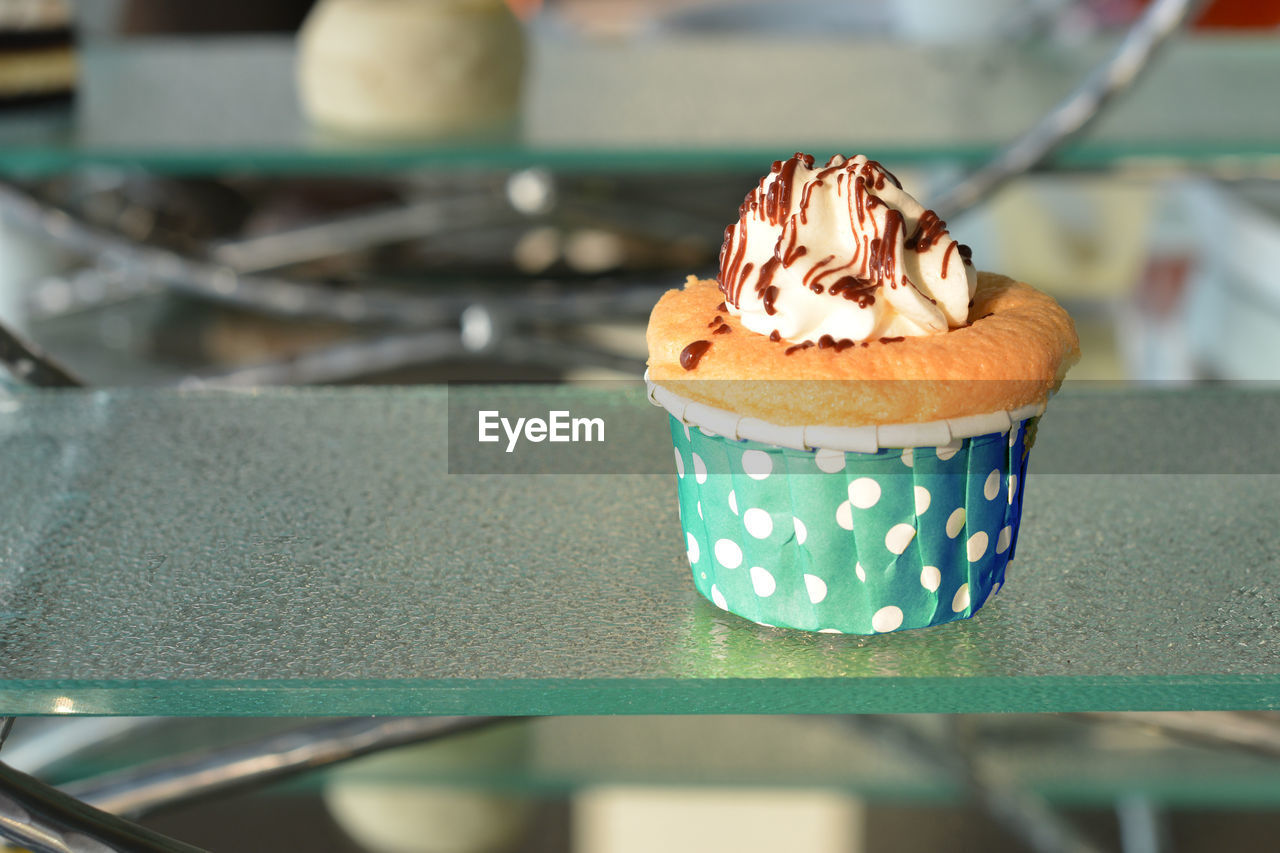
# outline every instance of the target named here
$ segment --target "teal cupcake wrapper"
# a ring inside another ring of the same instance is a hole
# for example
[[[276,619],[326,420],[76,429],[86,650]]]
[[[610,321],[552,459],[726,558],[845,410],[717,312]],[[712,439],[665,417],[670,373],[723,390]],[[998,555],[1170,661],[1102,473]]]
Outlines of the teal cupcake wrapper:
[[[1005,568],[1015,552],[1026,467],[1026,421],[1017,421],[1010,431],[956,440],[944,447],[892,448],[869,453],[795,449],[719,436],[670,416],[677,474],[681,522],[695,586],[714,605],[758,623],[815,631],[867,634],[931,626],[972,616],[1003,584]]]

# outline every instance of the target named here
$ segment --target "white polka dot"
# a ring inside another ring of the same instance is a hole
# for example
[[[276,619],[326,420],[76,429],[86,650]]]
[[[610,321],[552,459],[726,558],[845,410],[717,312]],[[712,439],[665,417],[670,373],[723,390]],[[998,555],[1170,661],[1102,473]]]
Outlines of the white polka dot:
[[[819,629],[819,633],[834,634],[842,634],[843,632],[838,629],[832,628],[822,628],[824,629]]]
[[[720,539],[715,543],[714,550],[716,558],[724,567],[731,569],[736,568],[742,564],[743,556],[740,546],[728,539]]]
[[[807,538],[807,529],[803,522],[798,518],[793,517],[793,522],[797,544],[803,545]]]
[[[696,505],[697,515],[698,513],[699,518],[703,518],[703,511],[701,506],[700,499]]]
[[[685,436],[687,440],[691,441],[691,436],[689,427],[689,423],[683,423],[682,425]]]
[[[692,453],[692,459],[696,482],[702,484],[706,482],[707,478],[707,469],[705,463],[697,453]]]
[[[822,471],[826,473],[837,473],[845,469],[845,453],[842,451],[826,449],[818,449],[815,455],[815,465]]]
[[[1019,425],[1010,431],[1008,443],[1010,448],[1016,447],[1019,435],[1021,431],[1021,426]]]
[[[752,567],[750,570],[750,576],[753,587],[757,595],[761,597],[768,597],[772,595],[776,588],[776,582],[773,576],[766,569],[759,567]]]
[[[728,504],[731,510],[735,515],[739,514],[735,490],[731,490],[728,496]]]
[[[936,455],[939,460],[944,461],[948,460],[955,456],[960,448],[960,442],[957,441],[946,445],[936,448]]]
[[[979,531],[971,536],[967,544],[967,554],[969,562],[974,562],[980,559],[986,552],[988,545],[988,536],[985,532]]]
[[[917,516],[925,513],[931,504],[931,495],[927,488],[923,486],[915,486],[914,490],[915,502],[915,511]]]
[[[674,449],[676,467],[678,478],[682,479],[685,475],[685,465],[681,454],[678,448]]]
[[[902,450],[901,459],[902,463],[908,467],[913,467],[914,459],[913,448],[905,448]]]
[[[1012,530],[1011,526],[1007,525],[1000,530],[997,538],[996,551],[997,554],[1003,554],[1010,547],[1012,534]]]
[[[870,478],[857,478],[850,484],[848,489],[850,501],[854,506],[860,509],[867,509],[872,507],[879,501],[881,494],[881,488],[878,482]]]
[[[931,566],[925,566],[922,570],[920,578],[921,585],[925,588],[931,591],[936,592],[940,585],[941,579],[940,571],[937,567]]]
[[[814,575],[808,574],[804,574],[804,580],[811,603],[817,604],[823,601],[827,594],[827,585],[822,579]]]
[[[714,584],[711,586],[711,596],[713,601],[716,606],[723,610],[728,610],[727,603],[722,594]]]
[[[964,525],[966,517],[966,512],[963,507],[959,507],[948,518],[945,529],[948,537],[953,539],[957,537]]]
[[[1010,473],[1009,480],[1008,502],[1011,506],[1014,501],[1014,497],[1018,486],[1018,478],[1017,474]]]
[[[895,630],[901,626],[903,619],[903,613],[900,608],[891,605],[882,608],[875,613],[872,618],[872,628],[877,632],[887,632]]]
[[[839,505],[836,512],[836,522],[842,528],[849,531],[853,531],[852,508],[850,502],[846,500]]]
[[[958,613],[967,609],[970,604],[970,596],[969,585],[966,583],[960,586],[953,598],[951,605],[952,611]]]
[[[999,495],[1000,479],[1000,473],[999,469],[993,469],[988,476],[985,482],[983,492],[986,499],[990,501],[995,499]]]
[[[700,547],[697,541],[691,533],[687,533],[687,549],[688,559],[691,565],[697,563],[700,557]]]
[[[768,477],[772,471],[772,460],[766,452],[758,450],[748,450],[742,454],[742,464],[744,472],[751,478],[757,480],[762,480]]]
[[[855,562],[855,573],[860,582],[866,582],[866,576],[864,568],[861,566],[860,562]]]
[[[885,539],[886,548],[893,554],[902,554],[916,534],[915,528],[909,524],[901,523],[890,528]]]
[[[773,520],[770,514],[766,510],[759,508],[751,508],[746,510],[743,516],[744,524],[748,533],[758,539],[764,539],[770,536],[773,530]]]

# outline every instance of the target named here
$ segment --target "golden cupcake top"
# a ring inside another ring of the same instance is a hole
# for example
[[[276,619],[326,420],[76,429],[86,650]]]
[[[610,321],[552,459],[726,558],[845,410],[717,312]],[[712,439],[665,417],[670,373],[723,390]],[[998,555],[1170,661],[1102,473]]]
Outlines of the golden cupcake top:
[[[1072,319],[1050,296],[1003,276],[975,271],[969,250],[951,237],[942,221],[904,192],[894,175],[866,157],[834,157],[819,169],[808,155],[798,156],[777,163],[741,205],[738,221],[727,229],[718,282],[690,277],[684,289],[668,291],[653,309],[648,329],[649,379],[692,400],[777,424],[872,425],[925,422],[1008,410],[1045,401],[1080,353]]]

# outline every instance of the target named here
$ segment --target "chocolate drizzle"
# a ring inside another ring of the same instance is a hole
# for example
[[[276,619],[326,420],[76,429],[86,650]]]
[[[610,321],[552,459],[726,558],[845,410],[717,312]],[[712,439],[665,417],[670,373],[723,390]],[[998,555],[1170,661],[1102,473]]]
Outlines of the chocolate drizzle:
[[[734,291],[735,299],[740,296],[742,287],[746,279],[754,268],[754,262],[747,262],[743,267],[736,283]]]
[[[856,344],[853,340],[845,338],[837,341],[830,335],[823,335],[818,342],[818,349],[824,349],[833,348],[837,353],[852,347]]]
[[[947,275],[949,260],[951,254],[956,248],[958,244],[953,240],[948,246],[944,253],[941,268],[941,277],[945,279]]]
[[[817,349],[831,349],[838,353],[850,348],[857,346],[858,342],[847,338],[836,340],[831,334],[823,334],[816,343]],[[805,341],[798,344],[788,346],[784,352],[785,355],[790,355],[795,352],[815,347],[814,341]],[[771,341],[777,342],[781,340],[779,332],[775,329],[769,336]]]
[[[847,247],[803,265],[799,285],[818,297],[837,296],[865,310],[875,305],[878,287],[918,289],[905,273],[902,254],[909,250],[922,254],[946,243],[940,266],[941,277],[946,279],[953,251],[970,266],[970,248],[949,240],[945,223],[933,210],[924,210],[908,234],[904,214],[880,197],[888,187],[902,188],[901,181],[878,162],[860,157],[851,159],[836,155],[815,171],[813,157],[798,152],[789,159],[777,161],[741,203],[738,222],[726,228],[720,254],[720,288],[725,298],[717,310],[721,313],[742,308],[743,290],[750,285],[748,310],[777,315],[781,290],[798,285],[795,278],[780,273],[809,255],[808,234],[799,233],[809,222],[810,205],[818,199],[821,226],[829,213],[855,231],[841,240]],[[752,260],[747,259],[747,230],[750,223],[766,223],[774,227],[769,239],[777,240],[772,247],[753,245]],[[846,221],[844,209],[827,210],[831,201],[842,196],[848,207]],[[833,340],[825,348],[845,349],[856,344]],[[707,327],[722,335],[719,315]],[[921,291],[921,297],[937,306],[938,300]],[[784,312],[792,306],[784,299],[781,307]],[[826,185],[826,191],[814,194],[817,187]],[[803,293],[788,296],[803,299]]]
[[[813,279],[816,277],[821,278],[820,271],[836,257],[834,254],[829,254],[810,269],[806,274],[802,282],[818,293],[822,293],[822,285]]]
[[[726,323],[722,323],[720,326],[713,330],[712,334],[717,335],[730,333],[732,330],[730,326]]]
[[[828,290],[832,295],[838,295],[847,300],[857,302],[860,308],[869,308],[875,301],[874,291],[878,286],[875,282],[850,276],[846,276],[833,283]]]
[[[875,189],[883,189],[885,185],[886,179],[900,189],[902,185],[897,177],[877,161],[868,159],[865,166],[866,170],[875,174]]]
[[[771,284],[775,273],[782,262],[776,255],[768,259],[762,266],[755,287],[756,296],[762,296]]]
[[[776,314],[775,302],[779,293],[779,287],[770,285],[765,291],[763,295],[763,306],[766,314],[771,315]]]
[[[688,371],[694,370],[697,366],[699,362],[712,345],[712,342],[707,340],[698,340],[690,344],[683,349],[680,356],[680,363],[683,368]]]
[[[900,283],[895,279],[898,263],[897,246],[904,222],[902,215],[899,211],[891,209],[886,212],[884,234],[870,241],[870,252],[867,260],[868,278],[873,281],[887,283],[890,288],[896,288]]]
[[[790,204],[795,173],[801,162],[807,169],[812,168],[814,161],[812,156],[797,152],[793,157],[785,161],[775,161],[771,170],[779,176],[772,182],[766,193],[764,201],[765,214],[770,224],[777,225],[782,217],[790,216]]]
[[[720,288],[725,297],[725,303],[739,304],[739,295],[742,283],[746,273],[740,271],[745,254],[746,244],[745,236],[738,236],[742,228],[741,223],[735,223],[726,229],[720,257],[721,271],[719,282]],[[746,203],[744,202],[741,217],[746,218]]]
[[[898,342],[905,340],[905,336],[898,336],[894,337],[880,337],[878,341],[882,344],[886,344]]]
[[[779,294],[779,288],[771,284],[776,271],[782,262],[776,255],[763,264],[755,287],[756,295],[761,299],[766,314],[772,315],[776,313],[775,302]]]
[[[797,259],[807,254],[807,247],[798,244],[798,231],[794,217],[788,221],[783,230],[783,235],[779,240],[780,245],[785,239],[786,247],[782,254],[781,261],[783,266],[790,266]],[[802,202],[801,211],[806,210],[805,206]]]
[[[946,232],[946,223],[938,217],[934,211],[926,210],[921,216],[913,233],[904,243],[904,247],[922,253],[928,251]]]

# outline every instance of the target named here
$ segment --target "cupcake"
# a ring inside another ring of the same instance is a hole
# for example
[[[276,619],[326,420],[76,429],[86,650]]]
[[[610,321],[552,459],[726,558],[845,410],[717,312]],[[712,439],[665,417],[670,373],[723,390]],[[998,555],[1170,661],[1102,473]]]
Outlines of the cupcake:
[[[886,168],[864,157],[834,156],[822,167],[803,154],[774,165],[745,200],[724,238],[718,282],[690,277],[683,289],[666,292],[651,314],[648,330],[650,399],[668,411],[675,451],[681,523],[695,587],[716,606],[759,623],[807,630],[867,634],[935,625],[971,616],[1000,588],[1016,547],[1027,459],[1037,418],[1079,352],[1073,322],[1054,300],[1023,283],[975,269],[970,250],[951,237],[943,221],[916,201]]]

